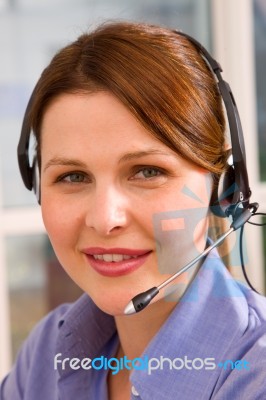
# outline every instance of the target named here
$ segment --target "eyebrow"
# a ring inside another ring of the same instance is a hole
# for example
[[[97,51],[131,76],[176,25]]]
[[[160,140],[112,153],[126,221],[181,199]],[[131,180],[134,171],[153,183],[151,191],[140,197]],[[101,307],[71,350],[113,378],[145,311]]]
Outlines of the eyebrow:
[[[168,153],[164,151],[158,149],[154,149],[152,148],[145,151],[139,151],[127,153],[123,156],[120,158],[119,163],[129,161],[147,156],[154,155],[160,155],[170,157],[175,157],[174,154]]]
[[[43,172],[47,170],[49,167],[54,166],[73,166],[82,168],[86,168],[86,164],[85,164],[79,160],[69,158],[61,157],[54,157],[47,162],[44,167]]]
[[[155,155],[159,155],[171,157],[174,157],[174,155],[157,149],[148,149],[150,150],[143,151],[139,151],[127,153],[120,158],[119,160],[119,164],[122,163],[141,158],[146,156]],[[48,161],[45,165],[43,171],[43,172],[47,170],[49,167],[54,166],[73,166],[81,168],[87,168],[86,164],[79,160],[70,158],[62,157],[54,157]]]

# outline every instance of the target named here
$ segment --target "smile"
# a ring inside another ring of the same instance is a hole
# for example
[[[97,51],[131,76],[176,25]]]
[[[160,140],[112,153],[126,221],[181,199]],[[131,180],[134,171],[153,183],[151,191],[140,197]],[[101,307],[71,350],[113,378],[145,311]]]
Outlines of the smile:
[[[151,253],[151,250],[143,250],[121,249],[112,249],[94,248],[84,249],[83,252],[85,255],[90,267],[94,270],[101,275],[109,277],[116,277],[125,275],[131,273],[143,265]]]

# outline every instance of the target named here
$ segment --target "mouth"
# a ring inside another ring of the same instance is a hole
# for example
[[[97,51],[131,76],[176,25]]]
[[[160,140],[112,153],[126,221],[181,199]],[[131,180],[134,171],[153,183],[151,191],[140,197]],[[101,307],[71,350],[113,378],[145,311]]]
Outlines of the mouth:
[[[83,250],[83,251],[88,261],[90,266],[97,272],[103,276],[112,277],[122,276],[130,273],[134,271],[143,265],[149,256],[151,252],[150,250],[115,249],[91,248]]]

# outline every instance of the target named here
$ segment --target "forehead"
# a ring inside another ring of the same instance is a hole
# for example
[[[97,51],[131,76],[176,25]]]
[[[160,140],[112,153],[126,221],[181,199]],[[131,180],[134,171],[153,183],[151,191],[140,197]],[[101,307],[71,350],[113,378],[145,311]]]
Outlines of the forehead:
[[[64,94],[55,98],[53,102],[48,106],[43,118],[41,130],[42,143],[41,148],[42,151],[48,147],[52,148],[56,148],[70,152],[81,143],[89,149],[99,146],[103,149],[108,145],[112,147],[113,151],[122,146],[129,145],[134,149],[145,149],[146,146],[151,146],[169,151],[170,149],[151,134],[117,98],[108,92],[100,92],[91,94]]]
[[[44,114],[40,133],[45,134],[53,129],[63,127],[66,129],[67,127],[72,128],[74,127],[81,128],[82,123],[88,127],[93,127],[95,131],[96,125],[100,129],[107,126],[114,127],[118,130],[122,130],[122,128],[132,128],[145,130],[133,115],[115,96],[108,92],[98,92],[94,93],[62,94],[54,99],[48,106]]]

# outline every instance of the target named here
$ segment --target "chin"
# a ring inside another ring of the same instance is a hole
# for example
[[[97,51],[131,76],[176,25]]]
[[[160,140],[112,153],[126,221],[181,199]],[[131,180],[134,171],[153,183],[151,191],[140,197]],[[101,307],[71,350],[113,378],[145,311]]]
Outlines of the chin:
[[[92,300],[99,309],[105,313],[114,316],[124,315],[124,310],[127,304],[130,300],[130,299],[127,301],[123,299],[108,299],[106,295],[101,298],[97,297],[97,298],[90,296]]]
[[[131,287],[121,285],[119,289],[117,284],[112,287],[108,285],[101,285],[98,281],[98,284],[95,284],[94,287],[86,287],[86,285],[79,285],[82,289],[91,299],[98,308],[105,313],[113,316],[124,315],[124,310],[126,306],[131,299],[135,295]]]

